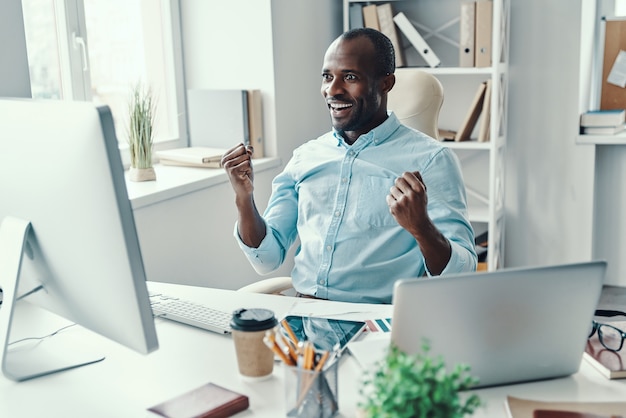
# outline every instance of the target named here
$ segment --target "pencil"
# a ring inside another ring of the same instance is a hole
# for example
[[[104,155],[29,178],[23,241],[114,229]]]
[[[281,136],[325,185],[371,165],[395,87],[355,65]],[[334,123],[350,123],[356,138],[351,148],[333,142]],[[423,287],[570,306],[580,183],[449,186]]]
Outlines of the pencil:
[[[299,341],[286,319],[281,320],[281,324],[286,331],[294,346],[294,347],[298,347],[298,343]]]
[[[289,354],[289,355],[294,362],[295,363],[297,363],[298,357],[296,352],[294,348],[289,339],[285,338],[279,330],[275,330],[275,333],[276,339],[278,343],[281,347],[286,348]]]
[[[312,370],[313,368],[314,359],[315,353],[313,344],[309,341],[305,341],[304,352],[304,361],[303,368],[306,370]]]
[[[295,364],[280,348],[276,342],[273,335],[267,332],[263,340],[266,346],[272,350],[275,354],[279,356],[284,363],[293,367]]]

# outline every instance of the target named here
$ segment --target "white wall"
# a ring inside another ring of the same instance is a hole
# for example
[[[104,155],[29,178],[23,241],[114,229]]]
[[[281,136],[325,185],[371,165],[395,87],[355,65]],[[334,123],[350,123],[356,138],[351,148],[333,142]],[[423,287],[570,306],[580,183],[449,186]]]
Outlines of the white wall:
[[[236,218],[233,191],[228,181],[217,185],[155,204],[135,209],[135,220],[148,280],[233,289],[257,281],[259,277],[246,260],[233,237],[233,229]],[[275,169],[256,173],[257,184],[255,190],[258,195],[269,196],[271,179],[278,173]],[[278,275],[290,275],[286,266]]]
[[[329,116],[320,93],[322,57],[327,45],[341,32],[341,2],[334,0],[230,0],[226,2],[211,0],[181,0],[181,19],[186,88],[260,88],[263,96],[266,155],[280,157],[284,164],[296,146],[319,135],[330,128]],[[234,195],[228,182],[218,186],[137,210],[135,214],[148,279],[159,281],[169,281],[234,289],[259,279],[236,244],[232,235],[236,214]],[[271,181],[281,168],[255,174],[255,195],[259,211],[264,210],[271,191]],[[290,257],[288,262],[271,276],[289,275],[293,265]]]
[[[0,18],[0,97],[31,97],[30,81],[26,50],[25,38],[23,20],[21,0],[2,0]]]
[[[272,26],[274,34],[274,67],[276,122],[277,155],[285,162],[290,158],[293,149],[310,139],[315,138],[331,129],[329,113],[321,94],[321,72],[324,53],[332,41],[342,33],[342,2],[338,0],[273,0],[272,5]]]
[[[626,145],[601,145],[595,146],[589,145],[595,152],[595,166],[593,236],[593,250],[592,254],[594,258],[608,260],[608,265],[605,283],[613,285],[626,286],[626,223],[624,213],[626,206],[626,188],[622,184],[622,179],[626,178]],[[599,102],[600,82],[594,86],[589,80],[594,80],[592,71],[594,67],[592,37],[588,36],[582,40],[581,67],[585,70],[581,75],[581,112],[590,108],[596,108]],[[586,28],[588,34],[593,32],[596,15],[601,16],[611,13],[616,4],[611,0],[602,2],[599,10],[595,10],[596,2],[587,0],[583,2],[585,8],[583,12],[583,24]],[[600,45],[602,43],[601,31],[597,31]],[[596,71],[602,71],[601,64],[597,65]]]
[[[594,175],[594,151],[592,147],[576,145],[575,140],[578,130],[579,104],[579,49],[581,10],[581,0],[558,0],[544,1],[512,0],[510,44],[510,73],[507,153],[506,166],[506,228],[505,263],[507,267],[529,265],[559,263],[591,259],[592,249],[593,189]]]

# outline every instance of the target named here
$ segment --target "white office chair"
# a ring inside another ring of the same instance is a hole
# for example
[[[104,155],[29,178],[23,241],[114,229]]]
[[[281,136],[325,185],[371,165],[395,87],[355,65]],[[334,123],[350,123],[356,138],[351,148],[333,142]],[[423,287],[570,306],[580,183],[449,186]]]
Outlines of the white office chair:
[[[444,97],[443,87],[441,83],[434,75],[420,70],[410,69],[399,69],[395,72],[396,80],[395,85],[388,95],[388,109],[392,110],[403,124],[427,134],[435,139],[439,139],[438,126],[439,113],[443,103]]]
[[[388,109],[392,110],[403,124],[425,133],[434,138],[439,140],[438,127],[439,113],[444,100],[443,87],[439,80],[431,74],[420,70],[410,69],[400,69],[395,72],[396,80],[395,85],[388,95]],[[285,294],[290,295],[294,294],[290,277],[281,276],[261,280],[240,288],[239,291],[243,291],[270,294]]]

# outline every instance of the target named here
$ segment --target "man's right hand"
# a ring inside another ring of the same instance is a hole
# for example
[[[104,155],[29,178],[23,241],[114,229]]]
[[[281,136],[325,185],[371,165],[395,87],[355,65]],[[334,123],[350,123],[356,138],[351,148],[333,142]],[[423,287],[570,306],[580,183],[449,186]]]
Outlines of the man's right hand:
[[[253,196],[253,170],[251,161],[251,157],[253,153],[253,147],[239,144],[225,153],[222,158],[221,163],[228,175],[236,195],[235,201],[238,211],[238,232],[241,239],[247,246],[257,248],[260,244],[265,236],[266,230],[265,224],[256,207]]]
[[[253,184],[254,175],[251,160],[253,149],[250,145],[246,146],[241,143],[236,146],[228,150],[222,157],[221,164],[228,175],[236,195],[241,197],[251,195],[254,189]]]

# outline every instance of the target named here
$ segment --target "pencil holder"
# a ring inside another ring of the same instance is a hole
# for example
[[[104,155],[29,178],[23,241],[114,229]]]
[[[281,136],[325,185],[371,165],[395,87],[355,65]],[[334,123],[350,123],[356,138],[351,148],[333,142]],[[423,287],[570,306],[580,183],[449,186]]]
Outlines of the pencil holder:
[[[300,367],[284,366],[285,374],[286,417],[315,418],[326,418],[335,416],[338,411],[338,361],[333,361],[321,371],[307,370]]]

